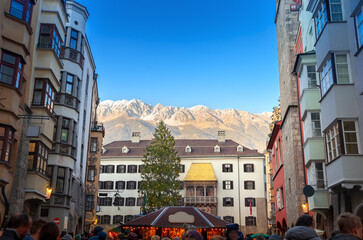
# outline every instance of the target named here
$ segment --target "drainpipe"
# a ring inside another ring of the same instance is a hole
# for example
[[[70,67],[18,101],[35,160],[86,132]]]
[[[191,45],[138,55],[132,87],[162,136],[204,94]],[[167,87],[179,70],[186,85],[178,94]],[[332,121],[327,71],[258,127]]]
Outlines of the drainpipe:
[[[240,158],[239,156],[237,157],[238,161],[238,186],[237,184],[238,188],[238,198],[239,204],[238,202],[239,212],[239,226],[241,227],[242,224],[240,223],[242,223],[241,218],[241,205],[240,200],[241,202],[240,191],[240,171],[239,167],[240,169],[240,165],[239,162]]]
[[[1,228],[2,230],[8,217],[9,209],[9,204],[8,200],[6,196],[5,190],[5,186],[2,186],[1,189],[2,196],[4,200],[5,204],[5,210],[3,222],[2,222],[0,230]]]

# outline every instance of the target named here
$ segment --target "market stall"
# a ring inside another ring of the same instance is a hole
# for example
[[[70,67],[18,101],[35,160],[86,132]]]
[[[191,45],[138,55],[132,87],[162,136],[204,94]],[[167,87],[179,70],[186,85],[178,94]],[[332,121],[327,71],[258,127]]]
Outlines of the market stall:
[[[194,207],[168,207],[145,215],[126,223],[122,228],[126,230],[127,229],[140,235],[145,239],[150,239],[151,236],[158,235],[162,237],[167,236],[173,239],[173,238],[177,236],[181,237],[187,227],[188,228],[193,227],[202,234],[204,239],[209,239],[215,235],[222,235],[226,228],[227,222],[211,214],[201,211]]]

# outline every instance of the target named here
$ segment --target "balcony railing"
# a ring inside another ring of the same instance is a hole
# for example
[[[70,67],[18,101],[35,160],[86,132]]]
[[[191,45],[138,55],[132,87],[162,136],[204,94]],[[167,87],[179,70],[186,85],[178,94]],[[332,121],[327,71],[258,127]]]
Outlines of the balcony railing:
[[[92,125],[91,129],[92,131],[103,132],[105,131],[104,127],[102,123],[100,124],[99,124],[96,122],[95,121]]]
[[[73,158],[76,158],[76,149],[72,145],[59,143],[55,143],[53,146],[52,153],[57,154],[57,153],[60,154],[67,155]]]
[[[217,197],[210,197],[202,196],[199,196],[195,197],[185,197],[185,204],[216,204],[217,202]]]
[[[63,59],[66,59],[74,62],[80,65],[80,66],[83,70],[84,62],[84,58],[82,54],[78,51],[72,48],[63,46],[62,45],[60,53],[60,57]]]
[[[57,104],[61,104],[74,109],[78,112],[79,112],[79,106],[80,102],[77,98],[66,94],[58,93],[55,97],[55,103]]]
[[[70,207],[70,200],[71,196],[69,196],[61,194],[52,194],[53,202],[53,203],[55,206]]]

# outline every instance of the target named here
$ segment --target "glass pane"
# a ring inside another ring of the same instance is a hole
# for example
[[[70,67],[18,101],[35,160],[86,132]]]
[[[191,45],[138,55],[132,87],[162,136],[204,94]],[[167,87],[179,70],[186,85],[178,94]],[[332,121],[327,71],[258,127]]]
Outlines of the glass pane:
[[[0,81],[11,85],[13,81],[14,72],[14,68],[8,66],[2,65],[1,64],[0,71]]]
[[[28,169],[32,169],[33,168],[33,164],[34,156],[30,155],[28,155],[28,160],[27,167]]]
[[[43,80],[41,79],[36,79],[35,86],[36,89],[43,89]]]
[[[348,74],[338,74],[338,79],[337,81],[339,84],[350,83],[349,76]]]
[[[64,177],[65,175],[65,168],[59,167],[58,170],[58,177]]]
[[[343,21],[343,18],[342,13],[332,13],[332,21]]]
[[[337,73],[340,74],[348,74],[348,66],[345,64],[337,64]]]
[[[353,121],[344,121],[343,124],[344,131],[354,131],[356,130],[355,126],[355,122]]]
[[[71,37],[76,38],[78,38],[78,32],[74,30],[72,30],[71,33]]]
[[[343,54],[337,54],[336,57],[336,63],[347,63],[347,55]]]
[[[49,25],[41,25],[41,33],[48,33],[49,34],[51,30],[51,26]]]
[[[349,154],[358,154],[358,148],[357,144],[346,144],[346,153]]]
[[[61,136],[61,141],[63,142],[67,142],[68,138],[68,130],[64,129],[62,129]]]
[[[11,143],[8,142],[6,149],[5,155],[5,159],[3,160],[8,161],[9,161],[10,152],[11,148]]]
[[[345,135],[345,141],[351,143],[355,143],[357,142],[357,138],[356,133],[347,133],[343,134]]]
[[[16,1],[12,1],[10,12],[11,15],[16,17],[17,18],[22,19],[23,14],[24,6],[23,4]]]
[[[68,94],[72,94],[72,89],[73,85],[67,83],[66,86],[66,93]]]
[[[30,144],[29,142],[29,153],[31,153],[35,152],[35,149],[36,143],[31,142]]]
[[[43,47],[49,47],[49,45],[50,37],[48,36],[41,36],[40,39],[40,46]]]
[[[357,21],[359,25],[363,20],[363,15],[361,10],[357,17]]]
[[[5,134],[5,128],[4,127],[0,127],[0,136],[4,136]]]
[[[6,54],[8,53],[3,53],[2,61],[15,65],[16,59],[16,57],[12,55]]]

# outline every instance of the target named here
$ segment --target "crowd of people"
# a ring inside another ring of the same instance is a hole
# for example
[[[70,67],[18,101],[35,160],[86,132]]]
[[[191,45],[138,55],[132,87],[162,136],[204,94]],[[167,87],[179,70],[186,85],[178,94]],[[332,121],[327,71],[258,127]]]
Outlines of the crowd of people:
[[[72,233],[61,232],[58,226],[55,222],[48,222],[42,218],[34,221],[25,213],[19,213],[10,217],[6,224],[0,240],[106,240],[108,235],[101,226],[96,226],[93,230],[91,234],[86,233],[82,235],[75,235]],[[260,240],[268,239],[271,240],[321,240],[315,230],[315,225],[313,219],[310,215],[301,215],[297,221],[294,227],[288,230],[285,236],[271,235],[273,236],[265,236],[261,234],[254,236],[255,239]],[[344,213],[339,216],[337,223],[339,230],[334,231],[330,240],[363,240],[363,236],[362,219],[350,213]],[[211,240],[249,240],[253,239],[251,234],[244,236],[240,230],[238,224],[227,224],[226,236],[221,236],[217,235],[212,237]],[[203,240],[203,236],[196,230],[190,229],[184,232],[182,236],[173,238],[173,240]],[[133,232],[126,234],[120,234],[118,237],[119,240],[135,240],[142,239],[142,237]],[[150,240],[171,240],[171,238],[154,235]]]

